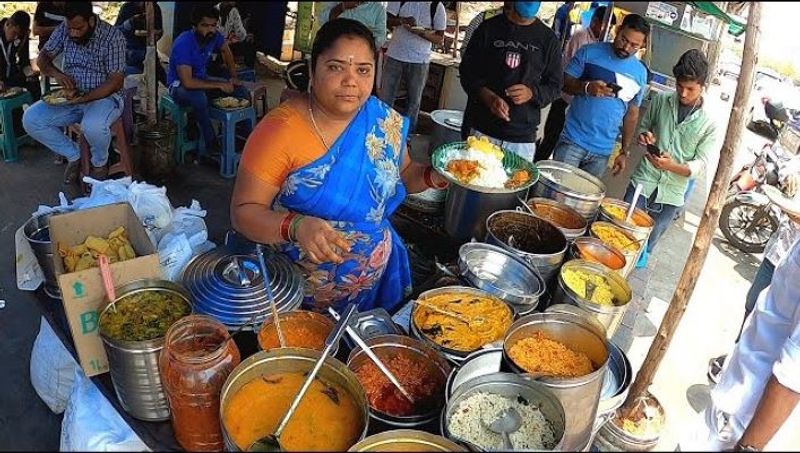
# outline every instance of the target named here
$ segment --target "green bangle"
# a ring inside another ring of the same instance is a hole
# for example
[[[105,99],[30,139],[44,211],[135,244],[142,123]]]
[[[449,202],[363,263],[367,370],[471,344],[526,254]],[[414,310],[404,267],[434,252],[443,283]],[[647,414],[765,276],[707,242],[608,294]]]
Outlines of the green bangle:
[[[297,241],[296,233],[300,223],[300,222],[306,217],[302,215],[298,215],[293,218],[290,224],[289,229],[289,238],[292,243]]]

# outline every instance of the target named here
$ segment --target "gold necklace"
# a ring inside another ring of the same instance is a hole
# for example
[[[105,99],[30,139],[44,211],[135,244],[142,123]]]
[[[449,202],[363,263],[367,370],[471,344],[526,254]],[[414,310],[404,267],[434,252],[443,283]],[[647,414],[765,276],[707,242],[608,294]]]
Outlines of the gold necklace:
[[[318,126],[315,120],[313,109],[313,102],[311,97],[309,97],[309,106],[308,110],[312,125],[317,135],[322,142],[327,151],[330,147],[325,139]]]

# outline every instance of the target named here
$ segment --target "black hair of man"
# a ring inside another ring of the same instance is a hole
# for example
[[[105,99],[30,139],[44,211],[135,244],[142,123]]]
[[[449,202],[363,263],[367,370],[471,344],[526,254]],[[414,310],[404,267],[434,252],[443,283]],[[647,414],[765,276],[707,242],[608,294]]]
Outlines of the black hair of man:
[[[31,21],[30,15],[26,11],[18,10],[10,16],[9,20],[10,20],[12,24],[17,26],[24,32],[29,30]]]
[[[66,3],[64,11],[64,16],[69,20],[73,19],[79,16],[83,18],[87,21],[94,16],[93,6],[91,1],[73,1]]]
[[[311,59],[311,64],[312,72],[316,67],[316,63],[319,56],[334,45],[338,39],[344,36],[349,36],[363,39],[369,46],[373,55],[377,55],[377,50],[372,32],[364,25],[360,22],[345,18],[337,18],[324,24],[317,33],[312,46]]]
[[[690,49],[683,54],[673,68],[673,74],[677,81],[683,82],[690,81],[695,81],[704,86],[707,84],[709,73],[709,64],[705,55],[699,49]]]
[[[641,33],[645,35],[645,37],[649,37],[650,32],[651,28],[649,22],[643,17],[637,14],[628,14],[623,20],[621,27],[623,29],[630,29]]]
[[[219,12],[214,6],[208,5],[199,5],[192,10],[192,25],[196,26],[200,24],[204,18],[209,18],[214,19],[218,21],[220,16]]]

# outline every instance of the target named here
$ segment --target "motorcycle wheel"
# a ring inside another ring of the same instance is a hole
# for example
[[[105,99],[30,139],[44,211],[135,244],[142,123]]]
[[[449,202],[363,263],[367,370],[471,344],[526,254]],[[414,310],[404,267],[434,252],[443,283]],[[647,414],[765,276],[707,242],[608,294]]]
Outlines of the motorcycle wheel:
[[[736,248],[745,253],[762,253],[771,236],[779,228],[779,221],[770,213],[768,205],[757,204],[739,200],[732,198],[723,206],[720,216],[719,227],[727,241]]]

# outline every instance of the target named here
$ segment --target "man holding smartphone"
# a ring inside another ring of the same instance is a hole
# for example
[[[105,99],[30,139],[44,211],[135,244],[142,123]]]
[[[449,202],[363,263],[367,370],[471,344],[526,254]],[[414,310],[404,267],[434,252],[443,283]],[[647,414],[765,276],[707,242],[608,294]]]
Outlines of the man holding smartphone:
[[[564,92],[574,96],[567,111],[564,129],[553,153],[554,159],[582,169],[599,178],[603,177],[622,125],[622,153],[628,153],[639,117],[639,110],[647,84],[647,70],[635,54],[645,46],[650,32],[650,25],[641,15],[629,14],[624,18],[613,43],[601,42],[584,46],[576,53],[564,71]]]
[[[673,221],[675,212],[684,204],[684,197],[690,178],[696,179],[705,169],[711,154],[718,146],[717,128],[711,116],[705,109],[702,94],[707,82],[709,68],[708,61],[701,51],[693,49],[683,54],[673,69],[677,90],[673,93],[660,93],[653,96],[647,111],[640,124],[638,141],[640,145],[647,147],[647,152],[633,173],[624,199],[630,203],[637,184],[643,185],[643,192],[637,203],[639,207],[646,210],[654,219],[655,225],[648,242],[647,251],[651,252],[662,235]],[[621,154],[614,162],[613,175],[618,175],[627,166],[627,155]]]

